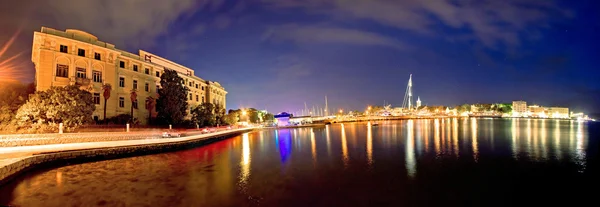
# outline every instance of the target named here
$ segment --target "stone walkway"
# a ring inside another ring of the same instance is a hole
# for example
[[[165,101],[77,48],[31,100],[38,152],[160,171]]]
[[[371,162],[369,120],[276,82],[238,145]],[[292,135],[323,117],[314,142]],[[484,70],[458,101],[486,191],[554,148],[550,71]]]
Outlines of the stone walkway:
[[[240,129],[236,129],[216,132],[212,133],[176,138],[149,139],[141,140],[112,141],[100,142],[71,143],[67,144],[38,145],[34,146],[10,147],[0,147],[0,168],[11,164],[34,155],[50,153],[84,150],[107,148],[132,146],[143,145],[148,145],[166,143],[172,143],[193,140],[198,140],[207,139],[224,134],[247,130],[250,128],[244,128]]]

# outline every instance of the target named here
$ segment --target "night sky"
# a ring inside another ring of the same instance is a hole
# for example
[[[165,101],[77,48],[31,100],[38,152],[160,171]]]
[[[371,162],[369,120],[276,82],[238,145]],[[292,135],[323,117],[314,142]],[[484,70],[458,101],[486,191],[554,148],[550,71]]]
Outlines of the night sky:
[[[228,90],[227,108],[255,107],[273,112],[288,111],[294,112],[308,105],[324,105],[324,96],[328,95],[330,110],[341,108],[363,110],[368,105],[382,105],[384,101],[395,106],[401,105],[409,75],[413,74],[413,93],[428,105],[455,105],[465,103],[490,103],[520,100],[547,106],[567,106],[577,111],[600,112],[600,71],[599,66],[600,0],[570,0],[566,1],[532,0],[511,1],[503,0],[378,0],[258,0],[236,1],[212,0],[203,1],[191,0],[104,0],[47,0],[0,0],[0,43],[5,43],[17,32],[17,40],[0,60],[21,53],[17,60],[21,65],[22,82],[32,82],[34,70],[30,59],[33,31],[39,31],[42,26],[63,30],[70,28],[83,30],[95,35],[102,41],[113,43],[119,48],[137,54],[138,49],[146,50],[194,69],[201,78],[220,82]]]

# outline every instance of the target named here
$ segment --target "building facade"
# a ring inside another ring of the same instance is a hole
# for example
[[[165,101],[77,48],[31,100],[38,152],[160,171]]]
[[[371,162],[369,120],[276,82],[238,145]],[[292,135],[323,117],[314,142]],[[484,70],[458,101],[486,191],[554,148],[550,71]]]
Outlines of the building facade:
[[[553,118],[570,118],[569,109],[564,107],[549,107],[547,112],[550,117]]]
[[[143,124],[147,123],[149,116],[157,116],[154,108],[146,108],[146,98],[157,98],[160,85],[160,76],[165,69],[176,70],[189,89],[188,105],[192,107],[206,102],[220,105],[221,107],[226,108],[226,99],[227,91],[217,82],[205,80],[195,75],[194,70],[140,49],[138,55],[117,49],[115,45],[101,41],[95,36],[83,31],[68,29],[64,31],[43,27],[40,32],[34,32],[32,51],[32,61],[35,66],[36,73],[35,78],[36,90],[45,90],[53,86],[79,85],[82,89],[91,91],[97,110],[92,114],[95,120],[103,119],[103,111],[106,106],[106,114],[108,118],[123,114],[129,114],[132,105],[134,109],[133,115]],[[104,84],[110,84],[112,88],[109,98],[104,106],[103,88]],[[130,100],[132,90],[136,92],[137,96],[136,100]]]
[[[513,101],[512,108],[513,113],[516,113],[514,112],[521,114],[526,113],[528,110],[527,105],[525,101]]]

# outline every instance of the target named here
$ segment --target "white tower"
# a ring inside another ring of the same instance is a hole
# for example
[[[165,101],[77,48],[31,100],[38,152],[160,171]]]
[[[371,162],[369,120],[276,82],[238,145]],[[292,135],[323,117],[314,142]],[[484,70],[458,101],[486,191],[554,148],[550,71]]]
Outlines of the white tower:
[[[419,96],[416,102],[416,106],[418,109],[421,105],[420,97]]]
[[[412,109],[412,75],[411,73],[409,79],[405,94],[402,107],[403,108],[410,109],[408,110]]]

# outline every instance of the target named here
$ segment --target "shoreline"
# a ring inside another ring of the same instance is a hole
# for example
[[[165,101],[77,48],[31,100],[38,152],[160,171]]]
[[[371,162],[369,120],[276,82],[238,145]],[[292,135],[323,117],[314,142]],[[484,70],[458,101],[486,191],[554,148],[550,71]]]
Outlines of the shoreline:
[[[365,119],[360,119],[338,120],[331,120],[323,124],[330,123],[339,123],[358,122],[381,121],[407,120],[416,119],[439,119],[460,118],[465,118],[488,119],[534,119],[555,120],[574,121],[578,121],[577,119],[565,118],[552,118],[530,117],[506,117],[484,116],[467,116],[469,117],[461,116],[438,116],[434,117],[395,117],[387,118]],[[591,121],[593,120],[589,120],[587,121]]]
[[[137,156],[162,153],[194,148],[232,137],[255,130],[255,127],[235,130],[177,138],[154,139],[148,140],[138,140],[80,143],[32,146],[20,147],[0,148],[0,157],[0,185],[4,185],[20,175],[36,168],[57,165],[62,166],[67,165]]]

